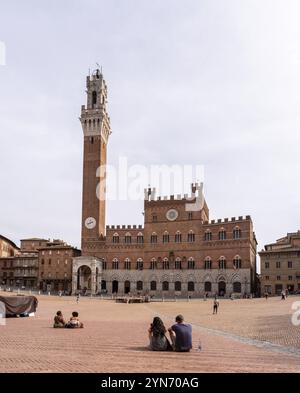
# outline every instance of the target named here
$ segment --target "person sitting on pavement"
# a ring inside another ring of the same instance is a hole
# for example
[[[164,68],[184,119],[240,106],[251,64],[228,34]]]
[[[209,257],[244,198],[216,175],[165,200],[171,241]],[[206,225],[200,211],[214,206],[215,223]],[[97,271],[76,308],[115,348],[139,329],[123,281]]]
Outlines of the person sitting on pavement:
[[[72,317],[71,317],[69,322],[67,323],[65,327],[68,328],[83,328],[83,323],[79,321],[79,316],[78,312],[74,311],[73,313],[72,311]]]
[[[64,328],[66,324],[65,322],[61,311],[57,311],[57,312],[54,318],[54,323],[53,327],[56,328]]]
[[[174,350],[178,352],[189,352],[192,348],[192,327],[190,324],[186,324],[184,321],[184,317],[182,315],[178,315],[175,320],[176,324],[172,326],[172,327],[168,329]]]
[[[164,325],[162,320],[158,317],[154,317],[153,321],[148,331],[149,335],[150,345],[150,349],[154,351],[164,351],[173,350],[173,349],[166,336],[167,331]]]

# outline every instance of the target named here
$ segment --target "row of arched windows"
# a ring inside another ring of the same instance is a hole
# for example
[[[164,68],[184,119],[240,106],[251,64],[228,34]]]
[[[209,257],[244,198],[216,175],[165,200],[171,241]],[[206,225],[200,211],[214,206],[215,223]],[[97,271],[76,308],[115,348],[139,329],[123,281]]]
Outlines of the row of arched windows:
[[[96,121],[96,119],[90,120],[92,119],[88,120],[85,120],[85,125],[89,125],[90,128],[93,124],[93,127],[95,127],[97,123],[98,126],[100,124],[100,120],[99,117]]]
[[[156,258],[152,258],[150,262],[150,270],[154,270],[160,268],[164,270],[170,270],[170,262],[168,258],[164,258],[161,262],[163,263],[158,264],[158,260]],[[124,266],[125,270],[131,270],[134,268],[137,270],[144,270],[144,262],[142,258],[138,258],[134,265],[128,257],[124,261]],[[231,268],[238,269],[242,269],[242,262],[241,257],[237,255],[233,260]],[[218,261],[218,268],[223,270],[227,268],[227,263],[226,258],[222,256]],[[204,270],[212,269],[212,260],[210,257],[206,257],[204,261]],[[191,257],[187,261],[187,269],[192,270],[196,268],[195,259]],[[178,257],[175,260],[175,269],[180,270],[183,268],[182,259]],[[117,271],[120,267],[119,260],[115,257],[112,261],[112,269]],[[103,269],[106,270],[107,268],[107,263],[105,260],[103,263]]]
[[[242,236],[242,232],[240,228],[239,227],[235,227],[233,231],[233,239],[240,239]],[[218,240],[226,240],[227,238],[227,231],[223,228],[221,228],[218,233]],[[209,230],[207,230],[204,235],[204,240],[207,241],[212,241],[213,239],[213,235],[211,231]]]
[[[133,242],[133,238],[129,231],[127,232],[124,237],[124,243],[126,244],[130,244]],[[192,230],[188,232],[187,237],[187,241],[191,243],[196,241],[195,240],[195,234]],[[150,243],[154,244],[158,243],[158,236],[156,232],[153,232],[150,237]],[[175,243],[181,243],[183,238],[181,232],[177,231],[174,238]],[[163,234],[162,238],[162,242],[165,243],[169,243],[170,241],[170,235],[166,230]],[[139,245],[144,243],[144,237],[142,233],[138,233],[137,238],[136,236],[136,241]],[[112,243],[116,244],[120,243],[120,237],[118,233],[113,234]]]
[[[187,242],[192,243],[196,241],[196,235],[191,229],[188,233],[186,238]],[[183,241],[183,237],[181,231],[176,231],[174,238],[175,243],[180,243]],[[133,242],[133,238],[130,232],[127,232],[124,237],[124,244],[130,244]],[[239,239],[243,236],[241,231],[238,227],[233,230],[233,239]],[[218,240],[225,240],[228,238],[225,229],[221,229],[218,233]],[[207,230],[204,235],[204,241],[213,241],[213,235],[211,231]],[[166,230],[162,236],[162,243],[170,243],[170,235]],[[153,232],[150,237],[150,243],[154,244],[158,243],[158,236],[156,232]],[[144,236],[140,231],[136,237],[136,241],[139,245],[144,243]],[[112,240],[114,244],[120,243],[120,236],[117,232],[113,236]]]
[[[241,283],[237,281],[233,283],[233,292],[240,293],[241,293]],[[195,282],[190,280],[187,284],[187,289],[190,293],[195,291]],[[204,291],[207,292],[212,292],[212,284],[209,280],[204,283]],[[175,291],[180,292],[182,289],[182,284],[179,280],[174,283],[174,287]],[[143,281],[137,281],[136,284],[136,290],[139,291],[143,291],[144,287],[144,285]],[[169,282],[167,281],[163,281],[162,284],[162,291],[169,291]],[[150,284],[150,290],[152,291],[156,291],[157,289],[157,281],[151,281]],[[130,283],[129,281],[125,281],[124,286],[125,292],[128,292],[130,288]],[[101,288],[102,290],[106,290],[106,281],[102,280],[101,284]]]

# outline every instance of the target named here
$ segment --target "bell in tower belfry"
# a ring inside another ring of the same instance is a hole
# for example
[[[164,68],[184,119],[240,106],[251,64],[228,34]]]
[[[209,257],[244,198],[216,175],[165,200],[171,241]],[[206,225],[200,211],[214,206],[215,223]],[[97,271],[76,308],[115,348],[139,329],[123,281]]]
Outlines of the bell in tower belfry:
[[[105,169],[107,158],[107,145],[110,133],[110,120],[106,109],[107,97],[107,86],[101,72],[97,68],[90,77],[88,76],[86,82],[87,104],[82,106],[80,119],[83,131],[84,141],[83,168],[83,184],[82,207],[82,250],[84,251],[89,242],[102,238],[105,234],[105,196],[102,191],[101,198],[98,193],[98,189],[105,190]]]

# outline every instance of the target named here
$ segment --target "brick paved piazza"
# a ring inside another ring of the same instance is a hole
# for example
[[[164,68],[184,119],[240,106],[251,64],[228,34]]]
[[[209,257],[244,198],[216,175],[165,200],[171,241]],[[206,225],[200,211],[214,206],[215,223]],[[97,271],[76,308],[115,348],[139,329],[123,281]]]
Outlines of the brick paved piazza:
[[[200,300],[143,304],[117,304],[112,301],[86,298],[81,298],[78,306],[74,298],[61,298],[40,296],[38,311],[35,317],[7,319],[7,326],[0,326],[0,372],[186,372],[300,372],[300,327],[294,327],[291,322],[291,305],[293,301],[300,301],[300,297],[289,297],[285,302],[277,298],[245,300],[221,300],[219,314],[212,316],[212,300],[205,301]],[[160,315],[168,327],[172,322],[173,317],[180,312],[185,316],[187,321],[193,324],[193,338],[194,348],[191,353],[152,352],[147,350],[147,328],[154,315]],[[85,329],[52,329],[53,316],[58,309],[63,311],[66,319],[73,310],[78,310],[85,325]],[[200,337],[204,349],[199,353],[196,349]]]

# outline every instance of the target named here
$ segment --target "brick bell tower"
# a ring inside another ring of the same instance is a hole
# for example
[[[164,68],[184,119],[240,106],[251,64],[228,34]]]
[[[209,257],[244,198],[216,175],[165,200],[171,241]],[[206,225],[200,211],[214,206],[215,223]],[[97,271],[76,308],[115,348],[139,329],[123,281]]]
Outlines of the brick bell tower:
[[[82,230],[81,243],[82,251],[85,251],[87,243],[99,240],[105,233],[105,179],[106,181],[105,169],[107,158],[107,145],[109,136],[111,132],[110,127],[110,119],[106,110],[107,96],[107,87],[101,71],[98,68],[92,75],[87,77],[86,85],[87,101],[87,105],[82,106],[80,119],[82,126],[84,137],[83,176],[82,215]]]

